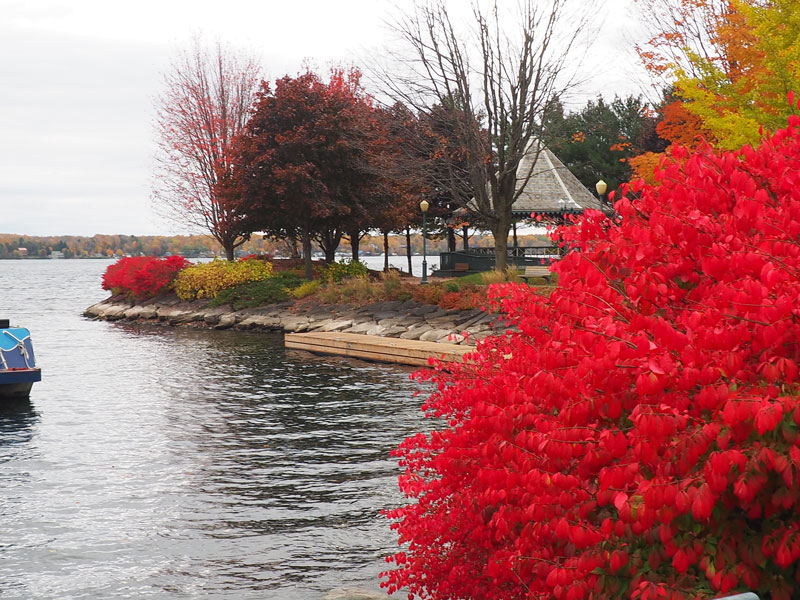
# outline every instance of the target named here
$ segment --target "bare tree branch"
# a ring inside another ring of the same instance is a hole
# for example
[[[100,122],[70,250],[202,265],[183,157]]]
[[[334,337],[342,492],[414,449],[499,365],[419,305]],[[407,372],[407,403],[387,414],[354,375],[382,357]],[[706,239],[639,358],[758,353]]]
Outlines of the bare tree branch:
[[[233,258],[233,250],[246,241],[239,215],[227,207],[220,197],[220,180],[231,175],[232,142],[246,124],[259,82],[261,69],[257,62],[218,44],[210,51],[202,47],[200,39],[196,38],[189,50],[181,53],[164,76],[164,91],[156,100],[156,121],[157,149],[153,198],[158,211],[170,218],[208,232],[223,246],[229,259]]]
[[[472,198],[468,205],[494,233],[496,266],[502,269],[506,267],[506,246],[512,219],[512,206],[532,175],[543,132],[543,116],[557,99],[564,96],[573,85],[578,65],[570,62],[574,51],[584,38],[595,1],[563,0],[520,0],[514,15],[495,0],[487,7],[478,1],[472,5],[472,29],[466,32],[457,27],[447,0],[432,0],[425,4],[415,4],[413,11],[399,18],[392,26],[405,46],[405,53],[393,55],[392,68],[372,68],[386,94],[394,100],[403,102],[420,114],[431,114],[434,106],[446,107],[451,110],[452,138],[462,144],[472,188]],[[532,154],[529,168],[519,172],[522,157]]]

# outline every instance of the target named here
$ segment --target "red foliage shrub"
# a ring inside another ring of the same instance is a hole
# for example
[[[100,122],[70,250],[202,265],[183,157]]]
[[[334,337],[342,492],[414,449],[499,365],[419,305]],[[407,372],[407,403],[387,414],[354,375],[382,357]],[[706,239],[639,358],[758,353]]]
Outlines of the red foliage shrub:
[[[487,304],[486,287],[482,290],[468,289],[463,289],[456,292],[445,292],[438,301],[438,307],[448,310],[456,309],[457,310],[469,310]]]
[[[170,256],[162,259],[151,257],[129,257],[123,258],[107,268],[103,276],[102,285],[103,289],[108,290],[115,294],[125,294],[133,298],[142,299],[159,295],[167,292],[178,273],[192,263],[180,256]]]
[[[437,305],[444,293],[443,287],[439,284],[429,284],[427,285],[420,285],[412,286],[411,291],[413,300],[418,303],[425,304]]]
[[[797,399],[800,334],[800,117],[791,117],[788,128],[769,137],[758,147],[719,155],[704,147],[689,155],[680,148],[660,168],[657,187],[633,183],[615,204],[620,219],[613,223],[598,212],[587,213],[579,227],[560,232],[565,243],[577,248],[556,265],[560,285],[547,299],[518,284],[494,286],[490,294],[520,331],[482,342],[472,363],[430,375],[440,385],[424,407],[431,416],[446,419],[444,428],[406,439],[396,452],[404,471],[399,484],[413,503],[388,512],[405,550],[388,559],[396,565],[382,584],[392,592],[402,588],[423,598],[559,598],[706,598],[748,589],[776,599],[800,598],[800,404]]]

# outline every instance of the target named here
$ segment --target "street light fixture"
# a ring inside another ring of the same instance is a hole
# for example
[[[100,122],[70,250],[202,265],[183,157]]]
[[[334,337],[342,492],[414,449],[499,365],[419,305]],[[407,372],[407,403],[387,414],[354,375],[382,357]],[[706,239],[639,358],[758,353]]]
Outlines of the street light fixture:
[[[601,205],[601,210],[604,206],[604,196],[606,192],[607,188],[606,182],[601,179],[597,182],[595,187],[599,197]]]
[[[423,217],[423,251],[422,274],[422,284],[428,284],[427,277],[426,242],[427,229],[426,216],[430,204],[424,199],[419,204]]]

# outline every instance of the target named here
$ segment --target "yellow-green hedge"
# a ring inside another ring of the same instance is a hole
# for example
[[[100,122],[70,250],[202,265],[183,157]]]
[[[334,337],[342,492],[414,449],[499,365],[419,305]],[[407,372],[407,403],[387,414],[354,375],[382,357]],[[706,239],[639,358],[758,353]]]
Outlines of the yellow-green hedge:
[[[288,291],[294,298],[301,299],[306,297],[314,293],[321,285],[319,280],[310,280],[312,281],[307,281],[301,284],[297,287]]]
[[[273,272],[271,263],[253,260],[234,262],[218,260],[207,263],[203,263],[183,269],[176,279],[174,287],[178,297],[184,300],[199,298],[215,298],[220,291],[226,289],[234,287],[240,284],[263,280],[271,277]]]

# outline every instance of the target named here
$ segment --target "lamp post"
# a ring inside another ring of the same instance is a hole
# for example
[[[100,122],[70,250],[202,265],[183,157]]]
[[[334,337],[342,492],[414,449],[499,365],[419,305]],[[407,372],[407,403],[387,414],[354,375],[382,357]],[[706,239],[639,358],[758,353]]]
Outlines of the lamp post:
[[[601,210],[603,210],[605,205],[604,196],[606,192],[607,188],[606,182],[601,179],[597,182],[595,187],[599,197],[601,206]]]
[[[422,279],[421,284],[427,284],[427,271],[426,248],[426,240],[427,230],[426,215],[430,204],[424,199],[419,204],[423,217],[423,251],[422,274]]]

